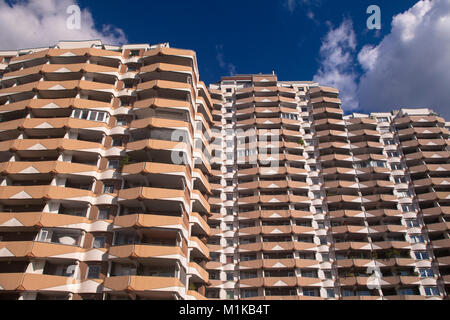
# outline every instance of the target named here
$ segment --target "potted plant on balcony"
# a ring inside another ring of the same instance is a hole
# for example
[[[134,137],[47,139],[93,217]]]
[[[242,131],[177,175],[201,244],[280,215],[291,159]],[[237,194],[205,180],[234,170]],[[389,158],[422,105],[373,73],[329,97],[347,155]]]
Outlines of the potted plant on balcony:
[[[303,139],[301,138],[299,138],[298,142],[301,146],[305,147],[305,143]]]

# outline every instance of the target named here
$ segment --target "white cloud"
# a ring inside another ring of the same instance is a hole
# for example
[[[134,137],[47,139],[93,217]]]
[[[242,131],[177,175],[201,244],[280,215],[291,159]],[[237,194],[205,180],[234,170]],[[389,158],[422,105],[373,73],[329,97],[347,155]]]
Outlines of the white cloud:
[[[392,23],[392,31],[376,46],[364,46],[357,57],[365,72],[361,77],[358,94],[361,107],[369,111],[397,109],[403,107],[428,107],[433,109],[450,120],[450,0],[421,0],[407,11],[394,17]]]
[[[323,40],[320,50],[321,63],[319,69],[313,79],[322,85],[335,87],[339,89],[342,102],[342,108],[345,110],[354,110],[358,108],[357,89],[357,75],[353,69],[354,63],[354,56],[356,48],[356,38],[351,20],[345,19],[338,28],[331,29]]]
[[[216,59],[219,64],[220,68],[226,70],[229,74],[230,75],[235,75],[236,73],[236,67],[234,64],[225,62],[223,51],[223,45],[216,45],[216,53],[217,51]]]
[[[109,25],[102,26],[100,31],[95,27],[95,23],[91,13],[86,9],[81,11],[81,24],[79,30],[67,28],[67,19],[71,16],[66,11],[69,6],[77,4],[76,0],[35,0],[17,1],[9,4],[4,0],[0,0],[0,50],[10,50],[35,47],[41,47],[54,45],[60,40],[82,40],[101,39],[104,43],[111,44],[120,44],[126,42],[126,38],[122,30]]]

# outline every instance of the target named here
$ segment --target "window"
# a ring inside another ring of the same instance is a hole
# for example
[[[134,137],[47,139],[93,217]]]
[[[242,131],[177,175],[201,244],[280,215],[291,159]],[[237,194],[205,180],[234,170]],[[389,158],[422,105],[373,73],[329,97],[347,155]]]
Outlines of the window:
[[[226,92],[229,93],[233,92],[232,91],[232,88],[226,88]]]
[[[109,160],[108,164],[108,168],[111,169],[117,169],[119,167],[120,161],[118,160]]]
[[[321,207],[317,207],[315,208],[316,214],[322,214],[323,213],[323,209]]]
[[[402,205],[402,211],[405,212],[412,212],[414,211],[414,207],[411,205]]]
[[[231,180],[227,180],[226,183],[227,187],[232,187],[233,185],[233,181]]]
[[[392,158],[393,157],[399,157],[399,153],[397,152],[387,152],[388,157]]]
[[[411,197],[412,196],[410,192],[407,190],[402,190],[404,191],[399,191],[397,192],[398,196],[399,197],[403,198],[407,197]]]
[[[229,264],[233,264],[234,262],[233,256],[226,256],[226,263]]]
[[[317,199],[315,200],[320,199],[321,199],[321,193],[317,192],[316,192],[312,195],[314,195],[314,199]]]
[[[233,199],[233,194],[226,194],[226,200],[228,201],[232,201]]]
[[[139,56],[140,52],[140,50],[130,50],[129,58],[130,57],[132,57]]]
[[[401,164],[399,163],[392,163],[391,165],[391,169],[394,170],[402,170],[403,168]],[[391,154],[390,156],[388,152],[388,156],[391,157]]]
[[[344,297],[348,297],[355,296],[355,292],[354,294],[353,290],[344,289],[343,291],[343,295]]]
[[[226,276],[227,281],[233,281],[234,279],[234,274],[232,272],[228,272],[227,271]]]
[[[318,228],[321,230],[325,229],[325,223],[323,222],[318,222],[317,225],[318,223]]]
[[[314,172],[317,171],[317,167],[315,166],[311,166],[310,164],[310,171]]]
[[[307,278],[318,278],[318,275],[316,270],[304,270],[301,272],[301,276]]]
[[[101,122],[107,122],[108,117],[106,112],[102,112],[89,110],[85,110],[75,109],[73,112],[71,117],[77,119],[87,120]]]
[[[389,121],[389,118],[385,117],[381,117],[377,118],[377,121],[378,123],[387,122]]]
[[[232,229],[234,228],[232,223],[227,223],[226,226],[226,230],[230,231],[234,230]]]
[[[424,237],[421,235],[413,235],[415,236],[411,236],[411,241],[414,243],[424,243],[425,241],[424,242]]]
[[[233,209],[226,209],[227,213],[227,215],[233,215]]]
[[[109,219],[109,215],[110,215],[109,209],[101,209],[99,210],[98,219],[101,220],[105,220]]]
[[[426,287],[424,288],[425,290],[425,294],[428,296],[440,296],[439,291],[437,287]]]
[[[206,297],[212,299],[218,299],[220,298],[219,289],[207,289],[206,292]]]
[[[104,185],[103,192],[103,193],[107,193],[110,194],[114,193],[115,189],[114,185]]]
[[[428,253],[424,251],[419,251],[421,252],[416,252],[414,253],[417,260],[428,260],[429,258],[429,257]]]
[[[327,297],[330,298],[335,298],[335,290],[333,289],[327,289]]]
[[[303,291],[303,295],[306,296],[318,296],[318,292],[317,289],[308,289],[304,288]]]
[[[101,236],[95,236],[93,242],[93,248],[105,248],[106,238],[107,237]]]
[[[122,117],[118,117],[120,118],[117,118],[116,123],[117,126],[126,126],[127,124],[127,119]]]
[[[115,147],[119,147],[123,145],[123,139],[121,138],[113,138],[112,146]]]
[[[210,256],[212,260],[212,261],[217,262],[221,261],[220,260],[220,253],[212,252],[211,251]]]
[[[235,299],[234,298],[234,291],[232,290],[227,290],[226,293],[226,299],[231,300]]]
[[[434,276],[434,271],[433,273],[432,269],[426,268],[428,269],[420,269],[419,271],[421,279],[422,278],[433,278]]]
[[[243,298],[251,298],[258,297],[258,290],[256,289],[246,289],[241,291],[241,294]]]
[[[398,290],[398,295],[414,295],[414,290],[411,288],[402,288]]]
[[[395,145],[395,140],[391,139],[385,139],[384,141],[385,145]]]
[[[228,247],[233,247],[234,245],[233,240],[231,239],[227,239],[226,242]]]
[[[321,246],[322,245],[326,245],[328,243],[327,241],[327,237],[325,236],[321,236],[319,237],[320,241]]]
[[[39,241],[44,242],[47,240],[49,232],[46,230],[41,230],[40,236],[39,237]]]
[[[406,177],[402,176],[400,177],[394,177],[395,184],[396,183],[398,184],[407,183],[407,181]]]
[[[227,173],[232,173],[233,171],[233,167],[227,167]]]
[[[88,268],[87,279],[99,279],[100,277],[100,269],[101,269],[99,265],[90,265]]]
[[[326,279],[332,279],[332,272],[330,271],[324,271],[324,275]],[[322,256],[323,258],[323,255]]]
[[[420,225],[418,221],[416,220],[406,220],[406,223],[409,228],[416,228],[420,227]]]

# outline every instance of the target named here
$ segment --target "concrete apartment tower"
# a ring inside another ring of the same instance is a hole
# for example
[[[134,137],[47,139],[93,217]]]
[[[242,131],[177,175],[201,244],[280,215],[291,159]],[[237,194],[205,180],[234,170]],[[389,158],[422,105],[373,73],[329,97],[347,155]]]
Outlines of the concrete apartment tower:
[[[352,300],[448,298],[450,291],[450,194],[449,129],[444,120],[428,109],[402,110],[384,114],[344,116],[337,90],[311,82],[282,82],[274,74],[227,77],[209,87],[214,103],[213,119],[222,133],[220,159],[213,165],[210,225],[212,236],[208,241],[212,261],[207,264],[211,285],[207,290],[207,298],[234,299],[281,299],[285,300],[334,299]]]
[[[228,76],[208,88],[200,81],[195,52],[170,48],[168,44],[109,46],[97,41],[59,42],[56,46],[0,53],[0,299],[107,299],[294,299],[346,300],[447,299],[450,292],[450,183],[449,124],[430,109],[402,109],[388,113],[343,115],[338,90],[307,81],[290,82],[278,81],[276,74]]]
[[[104,46],[100,41],[62,42],[53,48],[0,53],[2,72],[0,95],[0,168],[1,172],[0,203],[0,299],[195,299],[204,297],[208,274],[201,266],[210,258],[205,238],[209,233],[207,222],[210,167],[194,145],[196,139],[208,148],[208,140],[204,135],[212,123],[210,99],[207,89],[199,79],[195,52],[173,49],[165,45]]]

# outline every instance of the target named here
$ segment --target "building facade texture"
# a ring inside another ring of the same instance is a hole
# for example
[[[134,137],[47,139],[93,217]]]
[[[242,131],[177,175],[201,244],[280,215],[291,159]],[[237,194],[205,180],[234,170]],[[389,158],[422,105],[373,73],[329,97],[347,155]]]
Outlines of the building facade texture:
[[[200,80],[195,51],[169,48],[169,44],[109,46],[97,41],[59,42],[55,47],[0,52],[0,299],[39,300],[52,299],[183,299],[350,300],[447,299],[450,292],[450,154],[449,123],[429,109],[401,109],[388,113],[344,115],[338,90],[307,81],[280,82],[275,74],[229,76],[208,87]]]

